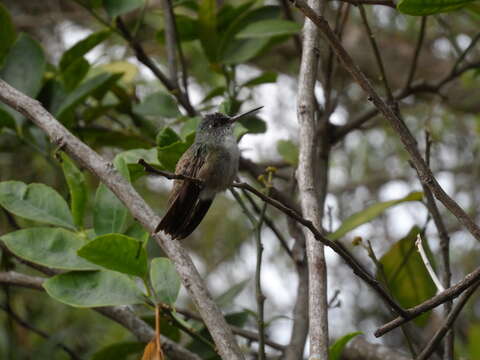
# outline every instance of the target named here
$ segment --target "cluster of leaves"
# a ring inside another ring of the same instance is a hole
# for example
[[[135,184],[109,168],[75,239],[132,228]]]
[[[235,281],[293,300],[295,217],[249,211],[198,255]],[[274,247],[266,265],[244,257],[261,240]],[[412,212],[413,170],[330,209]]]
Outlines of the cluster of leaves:
[[[162,169],[172,171],[179,158],[193,141],[200,118],[185,116],[173,96],[164,90],[154,91],[138,101],[135,95],[136,66],[124,61],[100,65],[91,64],[86,54],[106,43],[119,40],[112,20],[145,5],[144,0],[89,0],[88,5],[97,16],[105,16],[106,29],[91,34],[63,53],[57,65],[49,63],[40,44],[29,35],[17,32],[6,9],[0,4],[0,77],[24,93],[41,101],[44,106],[71,131],[93,147],[112,147],[123,151],[116,156],[114,163],[123,176],[133,182],[144,174],[137,161],[141,158]],[[45,289],[52,298],[75,307],[93,307],[109,305],[175,303],[180,287],[179,279],[167,258],[149,258],[146,247],[149,236],[139,225],[133,222],[126,209],[102,183],[96,188],[91,215],[87,213],[88,188],[83,174],[66,155],[61,154],[61,166],[69,191],[69,203],[54,189],[42,184],[27,184],[17,181],[0,182],[0,205],[14,215],[27,220],[28,227],[3,235],[0,239],[12,253],[31,262],[67,272],[56,275],[45,282]],[[259,85],[277,82],[277,73],[266,72],[240,83],[236,81],[235,66],[252,60],[300,31],[300,24],[282,19],[280,7],[249,1],[237,5],[225,4],[218,8],[216,0],[174,1],[174,10],[181,44],[198,44],[210,70],[221,78],[221,84],[209,88],[198,107],[199,112],[210,110],[215,100],[222,100],[221,111],[230,114],[236,113],[248,98],[243,97],[241,90],[249,91]],[[435,289],[413,245],[413,239],[420,230],[415,228],[380,259],[379,277],[404,307],[412,306],[433,295]],[[52,149],[42,134],[35,131],[22,115],[0,103],[0,131],[13,134],[48,154]],[[421,194],[413,193],[400,199],[378,203],[346,219],[340,227],[329,236],[333,240],[340,239],[360,225],[371,221],[389,208],[404,202],[421,200]],[[448,11],[464,6],[472,1],[432,3],[404,0],[398,6],[403,13],[419,15]],[[266,122],[253,115],[240,121],[235,130],[238,139],[247,134],[258,134],[266,132]],[[196,324],[199,336],[188,347],[205,358],[215,358],[207,330]],[[277,145],[277,151],[288,164],[296,166],[298,162],[298,147],[291,141],[281,140]],[[140,350],[137,344],[118,344],[101,351],[94,358],[102,359]],[[226,308],[247,283],[242,281],[216,300]],[[238,326],[244,326],[251,312],[245,311],[227,315],[227,321]],[[158,42],[165,41],[162,23],[154,13],[145,19],[147,24],[154,22]],[[349,334],[332,347],[332,359],[338,358],[344,345],[354,334]],[[170,337],[179,341],[179,328],[192,326],[177,318],[179,325]]]

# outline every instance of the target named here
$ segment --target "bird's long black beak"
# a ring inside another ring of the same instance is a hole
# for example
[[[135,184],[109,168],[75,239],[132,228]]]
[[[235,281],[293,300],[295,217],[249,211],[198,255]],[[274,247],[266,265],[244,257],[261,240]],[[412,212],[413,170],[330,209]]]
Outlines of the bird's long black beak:
[[[256,112],[263,108],[263,106],[261,106],[256,108],[255,108],[246,112],[239,114],[236,115],[231,118],[230,119],[230,123],[233,123],[241,118]]]

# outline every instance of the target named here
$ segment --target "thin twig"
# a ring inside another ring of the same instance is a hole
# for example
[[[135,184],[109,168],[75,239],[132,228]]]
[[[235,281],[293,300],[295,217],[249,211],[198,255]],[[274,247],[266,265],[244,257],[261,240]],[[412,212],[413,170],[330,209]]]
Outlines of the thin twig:
[[[415,244],[420,254],[422,260],[431,278],[440,293],[441,292],[445,290],[445,289],[441,283],[435,272],[432,267],[430,262],[424,249],[422,243],[422,239],[420,234],[418,234],[416,239]]]
[[[384,86],[387,98],[387,102],[391,105],[395,104],[394,103],[394,98],[390,87],[388,81],[382,59],[375,37],[370,27],[366,13],[363,5],[359,3],[358,7],[360,11],[361,17],[365,27],[371,46],[373,50],[374,54],[380,73],[380,78]]]
[[[264,194],[247,183],[241,182],[235,182],[231,188],[239,188],[248,191],[276,208],[310,230],[317,240],[330,247],[352,268],[353,272],[371,286],[397,314],[402,314],[404,311],[386,292],[382,286],[348,251],[339,241],[331,241],[316,229],[312,222],[302,217],[297,212],[275,199]],[[192,181],[201,181],[200,179],[192,178],[164,171],[160,171],[147,163],[142,158],[138,161],[151,172],[164,176],[169,179],[176,179]],[[234,192],[231,193],[235,196]]]
[[[133,50],[138,60],[150,69],[154,75],[158,78],[171,94],[174,95],[187,112],[189,116],[195,116],[196,112],[185,95],[176,84],[171,81],[160,69],[146,53],[141,45],[132,35],[124,23],[121,17],[117,17],[116,20],[117,27],[124,38]]]
[[[377,337],[382,336],[388,332],[405,323],[440,305],[457,297],[480,280],[480,267],[463,277],[465,278],[453,285],[444,291],[416,306],[405,310],[405,315],[396,318],[385,324],[376,330],[374,334]]]
[[[423,189],[427,208],[432,218],[437,229],[438,235],[440,239],[440,247],[442,256],[443,268],[443,286],[446,288],[450,287],[451,283],[450,254],[450,239],[449,235],[434,198],[431,192],[427,187],[423,185]],[[454,331],[452,327],[447,334],[444,346],[444,359],[449,360],[453,358],[454,350]],[[425,131],[425,156],[427,164],[430,166],[431,140],[429,131]],[[451,312],[453,303],[452,301],[447,301],[444,305],[445,318]]]
[[[181,180],[190,181],[198,184],[199,185],[203,185],[204,181],[200,179],[191,177],[185,175],[172,173],[170,172],[158,169],[149,164],[143,159],[139,159],[137,163],[141,165],[144,167],[145,171],[154,174],[160,175],[168,179],[173,180]]]
[[[302,11],[308,18],[312,20],[321,31],[327,41],[334,50],[344,67],[367,94],[369,99],[388,121],[399,137],[409,155],[421,182],[428,186],[434,195],[457,219],[472,235],[476,239],[480,242],[480,229],[472,218],[445,192],[436,179],[420,153],[416,141],[414,137],[404,122],[397,114],[392,107],[385,103],[379,96],[365,75],[358,67],[342,45],[324,17],[318,14],[303,0],[292,0],[293,5]]]
[[[185,287],[193,300],[206,324],[215,342],[220,355],[231,360],[243,360],[244,356],[239,347],[217,304],[213,300],[207,290],[204,282],[183,245],[177,241],[172,241],[171,237],[162,234],[154,233],[155,225],[161,220],[139,195],[129,182],[122,177],[115,169],[112,163],[105,160],[89,147],[78,139],[61,124],[37,101],[15,89],[0,79],[0,100],[24,115],[42,129],[48,136],[51,142],[60,147],[82,166],[94,174],[122,201],[133,216],[151,235],[172,261]]]
[[[366,246],[364,246],[370,259],[371,259],[375,266],[377,270],[377,272],[381,277],[388,291],[391,293],[391,287],[389,286],[389,282],[382,263],[378,259],[375,253],[372,245],[369,239]],[[402,325],[400,328],[408,346],[410,352],[413,358],[415,359],[416,353],[413,342],[406,326]],[[408,260],[408,255],[404,257]],[[401,265],[399,268],[403,267]]]
[[[169,71],[169,75],[170,80],[174,86],[178,87],[177,59],[176,55],[177,53],[177,43],[178,39],[176,38],[175,23],[174,15],[172,9],[170,0],[161,0],[161,5],[163,10],[164,20],[164,29],[166,50],[167,56],[167,60]]]
[[[407,89],[409,89],[413,80],[415,74],[417,69],[419,55],[422,47],[425,36],[426,23],[427,17],[423,16],[421,20],[420,30],[418,40],[415,49],[410,68],[405,87]]]
[[[447,332],[451,330],[456,319],[467,302],[480,285],[480,280],[466,291],[461,297],[441,326],[436,332],[429,342],[415,360],[424,360],[429,359],[431,355],[440,342]]]
[[[441,90],[443,86],[456,79],[464,73],[479,66],[480,66],[480,61],[472,63],[468,63],[454,71],[451,72],[441,80],[434,84],[426,83],[420,83],[409,88],[405,88],[396,92],[394,96],[395,100],[398,101],[415,94],[424,93],[432,93],[437,94]],[[361,128],[366,122],[370,120],[380,112],[378,108],[374,108],[368,111],[344,125],[335,128],[331,138],[332,144],[336,143],[342,139],[352,131]]]
[[[457,59],[451,71],[451,73],[455,73],[457,69],[462,62],[466,57],[470,51],[471,50],[473,49],[475,45],[480,39],[480,33],[478,33],[471,41],[467,48],[463,51]]]
[[[51,336],[45,332],[35,327],[22,318],[17,314],[8,306],[0,305],[0,309],[6,312],[10,318],[11,318],[21,326],[27,329],[45,339],[51,342]],[[68,354],[72,359],[78,360],[82,359],[76,353],[76,352],[64,344],[58,341],[54,341],[56,346],[58,347]]]
[[[152,339],[155,333],[151,327],[141,319],[134,314],[128,307],[122,306],[113,306],[109,307],[103,307],[95,308],[94,310],[106,317],[118,323],[134,334],[139,341],[147,343]],[[0,284],[5,284],[29,288],[37,290],[45,291],[42,285],[46,278],[37,277],[26,275],[13,271],[0,272]],[[170,356],[172,360],[200,360],[200,357],[167,338],[162,337],[163,350]]]
[[[269,217],[265,215],[264,220],[265,223],[271,230],[275,235],[279,241],[282,247],[288,255],[289,257],[293,259],[293,255],[288,245],[287,241],[282,233],[276,226],[274,222]],[[247,191],[242,190],[242,192],[245,197],[250,204],[253,209],[257,214],[261,214],[262,209],[258,206]]]

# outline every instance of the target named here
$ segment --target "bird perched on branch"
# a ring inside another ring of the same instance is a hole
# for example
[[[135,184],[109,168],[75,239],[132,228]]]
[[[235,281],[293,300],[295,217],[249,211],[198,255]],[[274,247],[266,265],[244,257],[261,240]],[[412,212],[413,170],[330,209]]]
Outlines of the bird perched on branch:
[[[156,228],[156,232],[161,231],[169,235],[174,239],[183,239],[192,233],[199,224],[206,214],[216,194],[227,189],[233,182],[237,174],[240,154],[233,131],[234,122],[263,108],[259,107],[232,117],[219,113],[207,114],[202,120],[197,130],[194,142],[181,157],[176,166],[175,173],[193,179],[189,180],[175,180],[174,185],[168,200],[169,208]]]

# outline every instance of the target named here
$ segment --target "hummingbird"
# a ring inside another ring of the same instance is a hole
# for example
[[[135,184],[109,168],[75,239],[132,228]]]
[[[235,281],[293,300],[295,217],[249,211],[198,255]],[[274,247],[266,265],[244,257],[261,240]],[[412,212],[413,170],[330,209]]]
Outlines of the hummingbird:
[[[191,234],[203,219],[211,205],[217,193],[225,190],[232,185],[238,171],[240,152],[233,131],[233,125],[237,120],[260,110],[262,106],[232,117],[218,112],[205,115],[197,128],[195,139],[193,143],[183,154],[176,165],[175,174],[181,175],[200,180],[201,181],[183,180],[175,180],[173,188],[168,199],[168,209],[156,228],[156,232],[161,231],[169,235],[174,239],[182,239]]]

